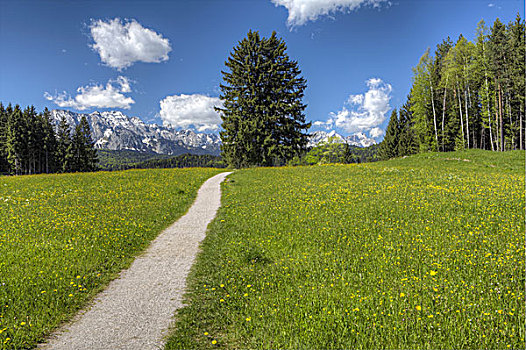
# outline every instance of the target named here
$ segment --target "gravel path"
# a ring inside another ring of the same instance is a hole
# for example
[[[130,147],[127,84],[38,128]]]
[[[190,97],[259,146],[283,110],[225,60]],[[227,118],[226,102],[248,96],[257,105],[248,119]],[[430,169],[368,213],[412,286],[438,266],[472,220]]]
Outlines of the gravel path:
[[[45,349],[73,349],[77,350],[118,349],[128,349],[141,350],[162,348],[164,344],[163,337],[171,322],[176,309],[182,307],[182,297],[185,290],[186,278],[198,250],[199,243],[205,236],[207,226],[214,217],[220,205],[220,184],[229,173],[221,173],[207,180],[199,190],[195,201],[187,213],[157,237],[143,255],[139,256],[128,269],[123,271],[118,279],[111,282],[108,287],[96,297],[91,308],[85,312],[80,314],[69,324],[50,337],[49,342],[39,347]]]

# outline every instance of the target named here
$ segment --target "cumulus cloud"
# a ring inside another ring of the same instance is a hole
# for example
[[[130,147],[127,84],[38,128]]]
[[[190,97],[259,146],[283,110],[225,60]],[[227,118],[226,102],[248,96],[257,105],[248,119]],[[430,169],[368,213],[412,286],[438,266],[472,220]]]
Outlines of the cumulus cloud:
[[[117,79],[108,81],[106,85],[100,84],[82,86],[77,89],[77,95],[73,98],[65,92],[58,94],[52,95],[47,92],[44,93],[44,97],[48,100],[52,101],[61,108],[73,108],[79,110],[84,110],[90,108],[118,108],[129,109],[131,104],[136,103],[132,98],[123,94],[131,92],[131,88],[129,79],[120,75]]]
[[[283,6],[288,9],[288,14],[287,24],[291,27],[300,26],[309,21],[315,21],[321,16],[325,16],[333,14],[337,12],[349,12],[357,9],[363,6],[369,6],[378,7],[387,0],[270,0],[277,6]]]
[[[334,124],[334,120],[331,118],[330,118],[326,121],[318,121],[320,120],[314,121],[312,122],[312,126],[320,128],[325,128],[323,129],[329,130],[333,128]]]
[[[106,21],[101,20],[93,21],[89,27],[91,36],[94,42],[91,46],[100,56],[102,62],[109,66],[117,69],[120,71],[139,61],[151,63],[157,63],[168,60],[168,54],[171,50],[171,46],[169,40],[152,30],[144,27],[135,20],[127,21],[123,21],[119,18]]]
[[[326,125],[326,122],[320,121],[315,121],[312,123],[313,125],[314,126],[322,127]]]
[[[386,119],[386,114],[392,108],[389,104],[391,98],[392,86],[377,78],[371,78],[366,82],[368,90],[365,94],[351,95],[346,102],[346,106],[336,113],[331,113],[331,117],[328,122],[332,123],[337,127],[342,129],[350,133],[369,131],[373,134],[379,134],[378,128]]]
[[[168,96],[160,101],[160,116],[164,124],[169,124],[175,127],[187,128],[192,125],[199,131],[211,130],[212,131],[217,130],[222,121],[219,115],[214,109],[214,107],[223,107],[222,101],[216,97],[209,97],[204,95],[196,94],[188,95],[183,94],[179,95]]]
[[[370,130],[369,135],[370,137],[374,138],[378,138],[384,135],[385,131],[379,128],[374,128]]]

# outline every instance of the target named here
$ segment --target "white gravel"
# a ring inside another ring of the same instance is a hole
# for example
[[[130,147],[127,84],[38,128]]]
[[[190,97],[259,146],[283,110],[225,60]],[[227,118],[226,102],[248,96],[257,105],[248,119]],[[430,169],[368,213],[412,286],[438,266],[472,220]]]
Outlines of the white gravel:
[[[79,313],[71,323],[66,325],[50,337],[47,343],[38,347],[45,349],[73,349],[77,350],[118,349],[132,349],[137,350],[158,349],[163,347],[165,333],[169,326],[176,309],[182,307],[182,297],[185,290],[187,275],[196,255],[200,241],[205,237],[207,227],[214,217],[220,205],[220,184],[230,172],[216,175],[205,182],[199,190],[195,201],[187,213],[155,239],[145,253],[138,257],[127,270],[122,271],[120,277],[110,283],[107,289],[100,293],[87,311]]]

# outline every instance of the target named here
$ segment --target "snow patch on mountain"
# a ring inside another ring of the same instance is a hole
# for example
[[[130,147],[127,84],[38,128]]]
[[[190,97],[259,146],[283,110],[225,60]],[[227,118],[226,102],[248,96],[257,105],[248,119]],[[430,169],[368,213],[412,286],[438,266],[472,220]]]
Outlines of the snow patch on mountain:
[[[84,115],[90,125],[96,148],[112,150],[132,150],[144,152],[154,152],[160,154],[176,155],[186,153],[219,155],[221,142],[219,136],[214,134],[197,133],[191,130],[177,130],[170,126],[160,126],[156,124],[147,124],[137,117],[129,117],[118,111],[95,112],[88,114],[83,114],[59,109],[50,111],[52,119],[57,126],[63,115],[71,126],[77,125]]]
[[[346,137],[339,134],[333,130],[329,132],[323,131],[317,131],[311,134],[307,147],[313,147],[317,145],[322,142],[327,142],[330,138],[333,142],[346,143],[351,146],[362,147],[368,147],[377,143],[374,139],[368,137],[362,132],[355,133]]]

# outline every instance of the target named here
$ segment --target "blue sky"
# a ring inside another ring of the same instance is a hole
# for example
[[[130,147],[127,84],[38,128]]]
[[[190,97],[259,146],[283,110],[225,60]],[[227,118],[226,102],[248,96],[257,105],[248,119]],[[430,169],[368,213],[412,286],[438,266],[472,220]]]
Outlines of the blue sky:
[[[461,33],[469,39],[473,39],[477,23],[481,18],[491,25],[497,16],[506,23],[514,19],[518,11],[524,19],[524,2],[520,0],[401,0],[397,1],[367,0],[199,0],[159,1],[152,0],[102,1],[18,1],[0,0],[0,101],[24,106],[33,104],[38,110],[60,108],[81,112],[119,110],[148,122],[168,122],[175,126],[203,131],[217,131],[220,122],[212,107],[219,104],[219,84],[224,63],[232,49],[252,29],[267,37],[274,30],[286,41],[290,58],[297,60],[308,85],[305,96],[307,120],[318,123],[310,131],[330,127],[345,135],[360,131],[381,139],[391,111],[404,103],[411,86],[412,70],[428,46],[432,49],[448,35],[455,41]]]

